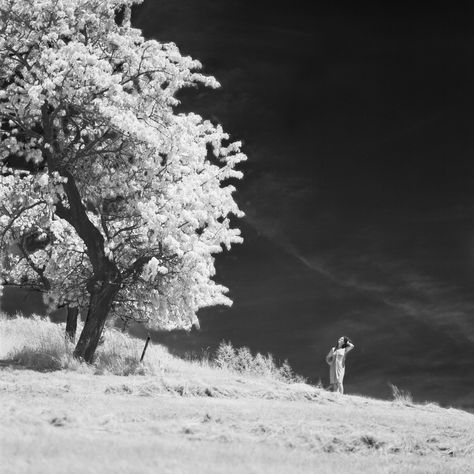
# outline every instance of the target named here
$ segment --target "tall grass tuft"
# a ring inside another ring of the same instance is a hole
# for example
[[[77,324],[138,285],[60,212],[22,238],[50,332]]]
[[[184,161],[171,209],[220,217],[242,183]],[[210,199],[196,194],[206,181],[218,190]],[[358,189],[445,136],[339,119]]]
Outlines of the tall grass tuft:
[[[140,364],[140,358],[143,348],[144,342],[138,339],[132,338],[128,335],[114,328],[107,328],[104,335],[103,344],[99,346],[94,363],[97,373],[110,373],[116,375],[151,375],[156,373],[156,360],[150,361],[149,358],[154,359],[149,351],[147,360]]]
[[[389,387],[391,388],[393,399],[396,402],[405,405],[413,405],[413,399],[412,394],[408,391],[406,391],[397,387],[396,385],[389,383]]]
[[[37,315],[26,318],[20,316],[12,317],[0,316],[0,357],[7,359],[26,367],[38,370],[57,370],[68,367],[77,368],[79,363],[73,357],[73,344],[64,337],[65,325],[56,325]]]
[[[144,345],[143,341],[133,338],[113,328],[107,328],[104,333],[104,341],[97,350],[96,357],[92,366],[82,363],[73,357],[74,346],[65,336],[65,324],[57,324],[44,317],[34,316],[26,318],[21,316],[10,317],[0,314],[0,358],[5,359],[31,369],[47,371],[65,369],[100,373],[110,373],[116,375],[140,375],[161,373],[165,352],[155,348],[148,349],[145,363],[138,362]]]

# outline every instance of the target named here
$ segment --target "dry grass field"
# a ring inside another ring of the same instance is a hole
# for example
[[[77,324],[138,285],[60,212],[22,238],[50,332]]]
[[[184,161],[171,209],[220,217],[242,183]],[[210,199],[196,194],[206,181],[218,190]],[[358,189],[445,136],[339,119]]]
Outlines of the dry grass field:
[[[69,359],[65,350],[61,354],[62,328],[42,320],[4,319],[0,320],[0,449],[0,473],[316,473],[407,473],[474,473],[474,415],[455,409],[444,409],[433,404],[415,405],[403,400],[383,401],[347,395],[341,396],[301,383],[287,384],[271,376],[246,375],[215,367],[208,362],[193,362],[176,359],[159,346],[153,346],[147,354],[147,365],[132,365],[143,343],[112,332],[101,349],[102,366],[85,367]],[[129,375],[113,375],[121,368],[110,359],[118,359],[123,366],[132,367]]]

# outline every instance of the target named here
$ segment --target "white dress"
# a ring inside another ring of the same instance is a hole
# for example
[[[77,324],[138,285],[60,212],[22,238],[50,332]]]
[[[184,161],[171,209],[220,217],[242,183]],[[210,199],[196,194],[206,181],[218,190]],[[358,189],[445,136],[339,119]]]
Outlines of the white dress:
[[[345,356],[346,350],[343,348],[336,349],[333,347],[328,354],[326,360],[330,367],[330,384],[342,383],[342,384],[345,372]]]

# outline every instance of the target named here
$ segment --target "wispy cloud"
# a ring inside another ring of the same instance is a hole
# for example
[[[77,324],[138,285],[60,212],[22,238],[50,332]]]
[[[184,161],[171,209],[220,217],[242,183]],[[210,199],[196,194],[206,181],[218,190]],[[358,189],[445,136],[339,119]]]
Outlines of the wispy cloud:
[[[455,285],[438,280],[432,277],[415,271],[405,263],[398,263],[387,261],[374,261],[374,257],[367,257],[367,262],[364,268],[339,270],[334,271],[329,266],[325,268],[317,258],[315,267],[311,259],[298,257],[310,267],[329,276],[333,280],[347,287],[367,293],[373,298],[411,317],[437,327],[457,337],[464,338],[474,343],[474,300],[470,293],[466,294],[462,289]],[[380,271],[371,273],[370,265],[379,269],[385,267],[385,274],[381,276]],[[375,280],[373,273],[378,274]]]
[[[353,250],[345,254],[338,254],[337,248],[332,255],[304,255],[290,239],[285,239],[283,224],[277,220],[266,219],[259,216],[251,216],[246,220],[261,233],[307,269],[341,287],[361,292],[373,300],[383,304],[431,327],[435,327],[453,336],[474,342],[474,298],[460,286],[452,282],[444,281],[418,269],[417,262],[406,259],[392,259],[377,252],[376,248],[365,254]]]

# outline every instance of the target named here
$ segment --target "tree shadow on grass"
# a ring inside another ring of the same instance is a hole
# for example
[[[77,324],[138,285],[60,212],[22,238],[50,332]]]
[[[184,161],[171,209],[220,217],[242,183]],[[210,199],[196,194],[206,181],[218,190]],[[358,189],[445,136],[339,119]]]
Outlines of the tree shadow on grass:
[[[17,370],[33,370],[39,372],[51,372],[61,370],[62,364],[60,360],[50,354],[38,353],[26,349],[18,352],[15,357],[0,360],[0,368],[9,368]]]

